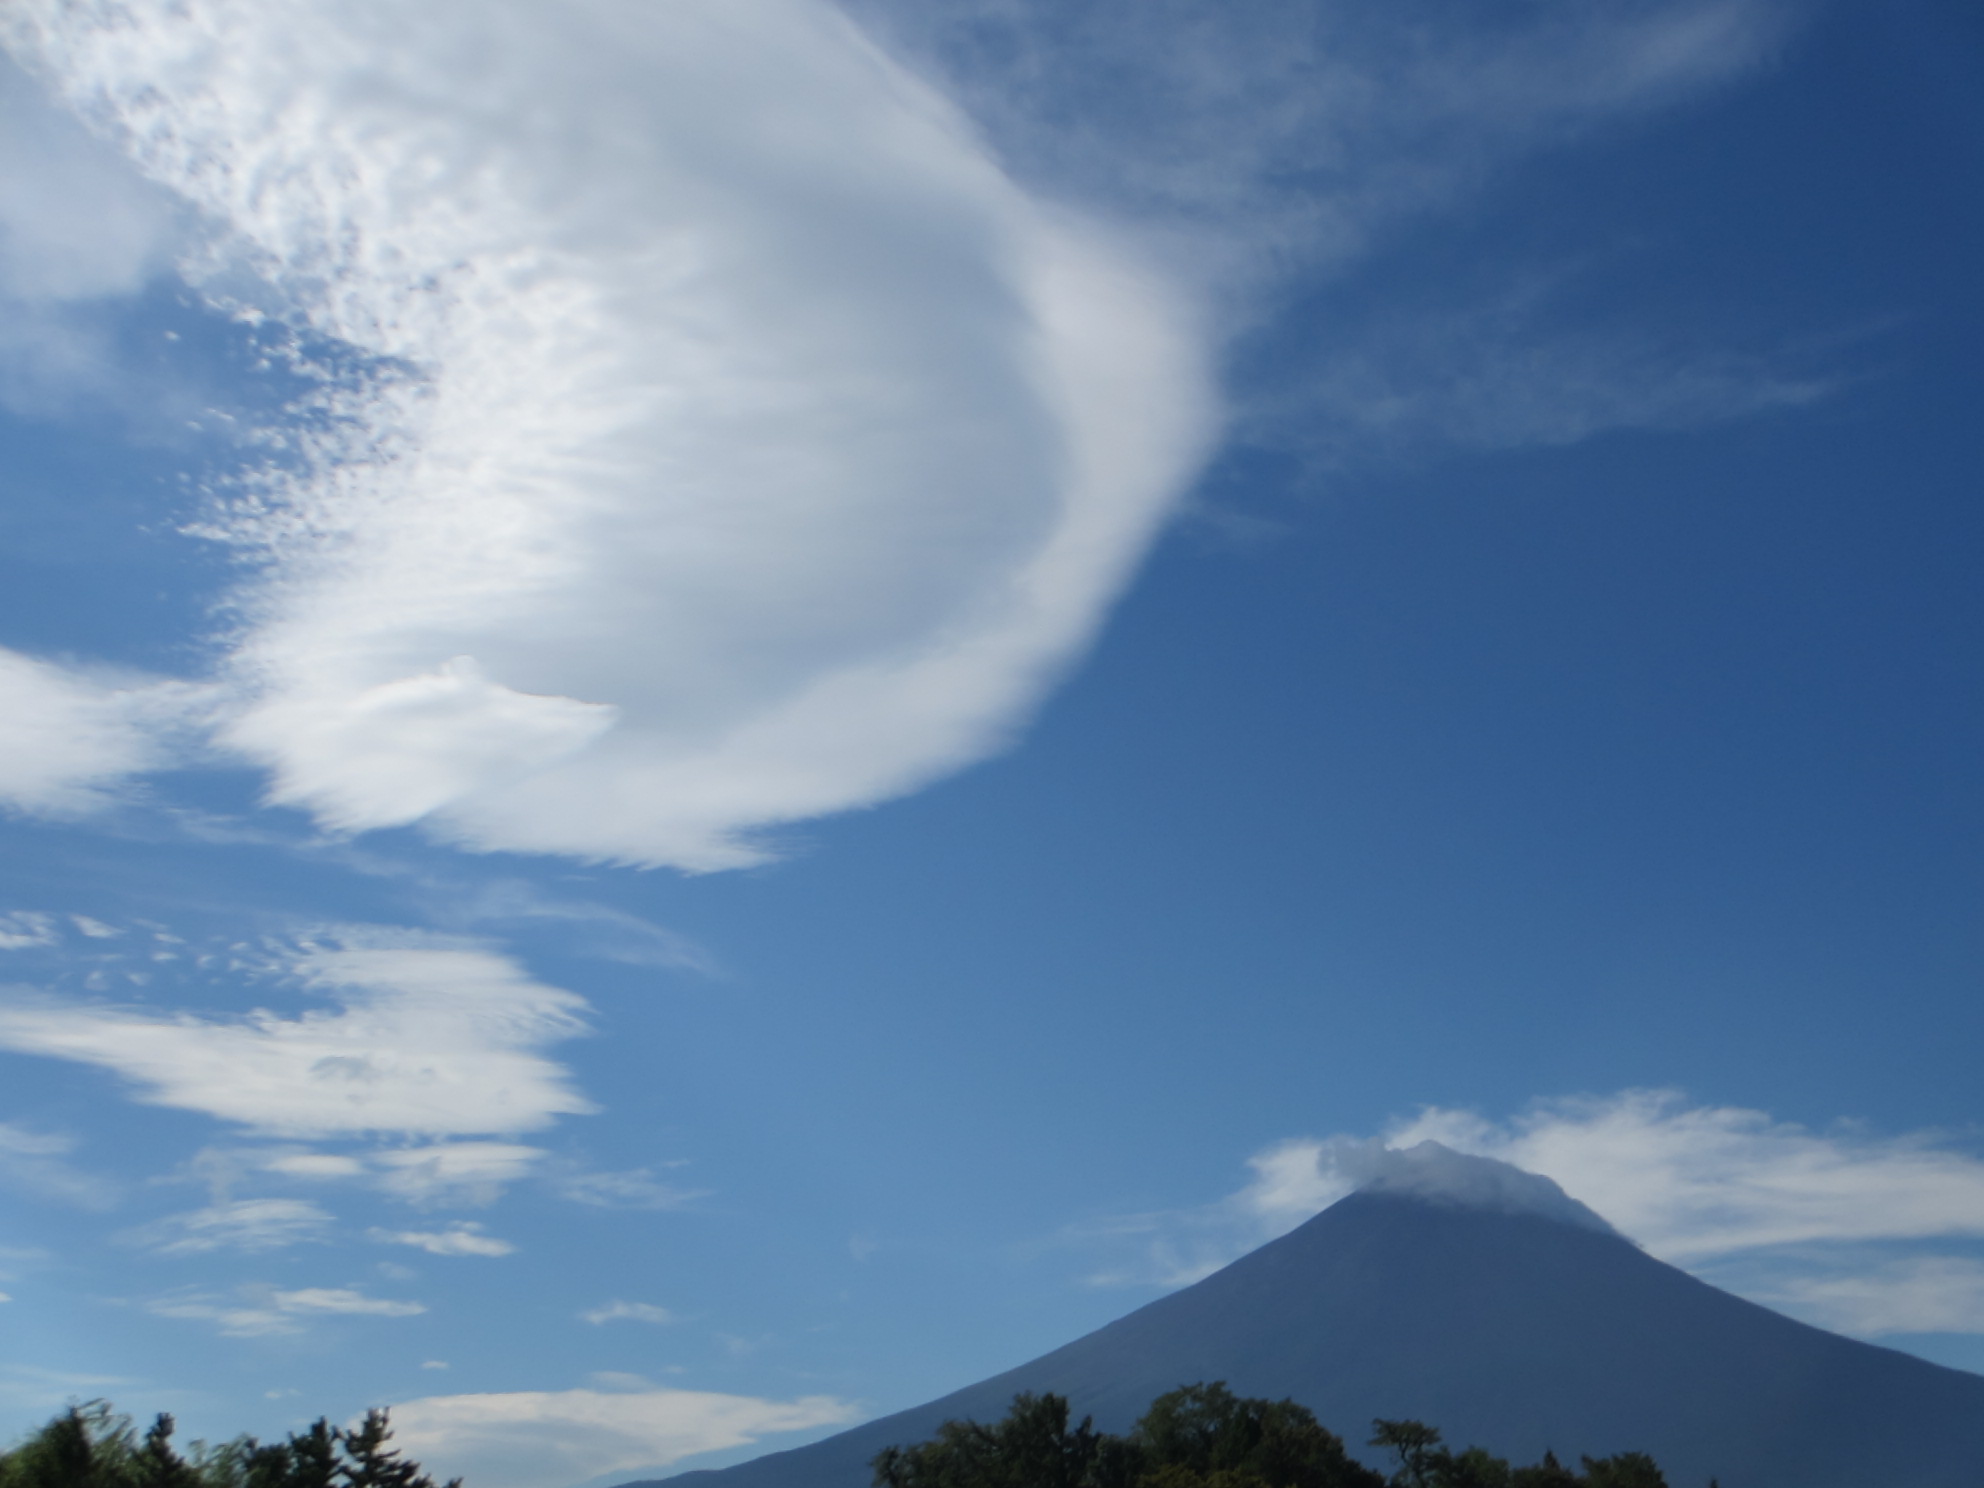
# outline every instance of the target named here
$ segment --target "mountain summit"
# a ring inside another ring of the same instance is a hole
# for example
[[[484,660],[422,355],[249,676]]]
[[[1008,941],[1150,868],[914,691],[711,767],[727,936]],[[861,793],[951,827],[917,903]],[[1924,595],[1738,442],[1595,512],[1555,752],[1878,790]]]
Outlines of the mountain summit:
[[[1297,1228],[1201,1281],[1016,1369],[829,1439],[718,1471],[679,1474],[670,1488],[868,1488],[870,1459],[885,1446],[923,1440],[946,1418],[998,1419],[1019,1391],[1062,1393],[1106,1430],[1125,1430],[1156,1396],[1186,1383],[1224,1379],[1239,1395],[1295,1398],[1359,1449],[1373,1417],[1423,1419],[1457,1445],[1478,1444],[1514,1460],[1648,1451],[1677,1488],[1701,1488],[1714,1476],[1727,1488],[1977,1488],[1984,1483],[1984,1378],[1818,1330],[1721,1291],[1648,1256],[1546,1178],[1429,1144],[1376,1155],[1366,1185]]]
[[[1571,1197],[1554,1180],[1501,1161],[1462,1153],[1429,1139],[1409,1148],[1395,1149],[1375,1144],[1338,1161],[1358,1180],[1357,1191],[1413,1197],[1430,1203],[1512,1214],[1529,1214],[1614,1236],[1619,1233],[1596,1212]]]

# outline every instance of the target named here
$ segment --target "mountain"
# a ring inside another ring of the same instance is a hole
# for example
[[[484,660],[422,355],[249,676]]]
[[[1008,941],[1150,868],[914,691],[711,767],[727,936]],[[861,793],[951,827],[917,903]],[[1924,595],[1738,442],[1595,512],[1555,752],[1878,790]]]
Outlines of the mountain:
[[[1438,1427],[1452,1445],[1478,1444],[1516,1461],[1645,1450],[1661,1463],[1673,1488],[1702,1488],[1713,1476],[1726,1488],[1984,1488],[1984,1378],[1812,1328],[1716,1289],[1648,1256],[1544,1178],[1436,1148],[1197,1284],[1165,1297],[1043,1357],[939,1399],[797,1449],[666,1480],[671,1488],[869,1488],[869,1460],[886,1445],[923,1440],[946,1418],[997,1419],[1018,1391],[1059,1392],[1108,1430],[1126,1429],[1155,1396],[1185,1383],[1223,1379],[1240,1395],[1295,1398],[1360,1450],[1373,1417],[1416,1418]]]

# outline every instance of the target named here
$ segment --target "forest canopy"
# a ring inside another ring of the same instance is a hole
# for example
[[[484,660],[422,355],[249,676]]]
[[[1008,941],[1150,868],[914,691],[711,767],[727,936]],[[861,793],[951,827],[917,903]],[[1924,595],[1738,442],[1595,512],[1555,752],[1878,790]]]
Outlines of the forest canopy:
[[[1388,1477],[1364,1465],[1307,1408],[1293,1402],[1237,1397],[1221,1382],[1190,1385],[1160,1397],[1126,1435],[1096,1431],[1089,1417],[1071,1428],[1068,1400],[1053,1394],[1018,1394],[1006,1418],[989,1425],[954,1419],[921,1444],[887,1448],[873,1460],[874,1488],[1669,1488],[1655,1462],[1640,1452],[1582,1461],[1579,1472],[1565,1467],[1549,1452],[1539,1463],[1517,1466],[1476,1446],[1457,1452],[1444,1445],[1439,1430],[1413,1420],[1375,1420],[1369,1445],[1389,1452],[1394,1469]]]
[[[437,1488],[432,1477],[388,1445],[392,1433],[387,1410],[371,1409],[357,1428],[337,1428],[323,1418],[281,1442],[263,1443],[246,1434],[215,1446],[195,1441],[183,1455],[174,1445],[175,1418],[162,1412],[142,1434],[105,1400],[69,1407],[11,1449],[0,1453],[0,1488]],[[457,1478],[444,1488],[461,1488]]]

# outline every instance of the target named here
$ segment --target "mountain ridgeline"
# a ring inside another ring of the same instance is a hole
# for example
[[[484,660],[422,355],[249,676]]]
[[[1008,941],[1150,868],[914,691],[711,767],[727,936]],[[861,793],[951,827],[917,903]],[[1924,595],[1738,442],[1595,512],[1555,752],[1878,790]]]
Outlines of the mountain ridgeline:
[[[1721,1291],[1648,1256],[1543,1180],[1488,1164],[1556,1194],[1551,1203],[1495,1183],[1437,1191],[1380,1185],[1361,1190],[1208,1278],[1011,1371],[804,1447],[667,1480],[671,1488],[869,1488],[877,1455],[931,1438],[947,1420],[998,1421],[1020,1394],[1061,1396],[1105,1432],[1126,1432],[1155,1399],[1194,1381],[1223,1381],[1239,1396],[1294,1400],[1355,1442],[1374,1418],[1433,1422],[1454,1445],[1474,1444],[1513,1461],[1648,1453],[1680,1488],[1935,1488],[1984,1488],[1984,1378],[1813,1328]]]

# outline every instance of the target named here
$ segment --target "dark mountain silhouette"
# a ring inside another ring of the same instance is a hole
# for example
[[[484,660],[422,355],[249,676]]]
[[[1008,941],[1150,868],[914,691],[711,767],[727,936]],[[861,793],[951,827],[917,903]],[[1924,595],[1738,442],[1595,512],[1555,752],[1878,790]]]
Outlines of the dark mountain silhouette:
[[[1984,1488],[1984,1378],[1828,1333],[1729,1295],[1650,1257],[1534,1174],[1440,1152],[1468,1183],[1379,1183],[1361,1190],[1217,1273],[1034,1361],[941,1398],[801,1448],[668,1480],[671,1488],[868,1488],[870,1459],[885,1446],[923,1440],[946,1418],[998,1419],[1018,1391],[1059,1392],[1106,1430],[1125,1430],[1156,1396],[1185,1383],[1223,1379],[1241,1396],[1294,1397],[1361,1451],[1373,1416],[1417,1418],[1438,1427],[1452,1445],[1478,1444],[1517,1461],[1641,1450],[1658,1459],[1674,1488],[1703,1488],[1713,1475],[1726,1488]]]

